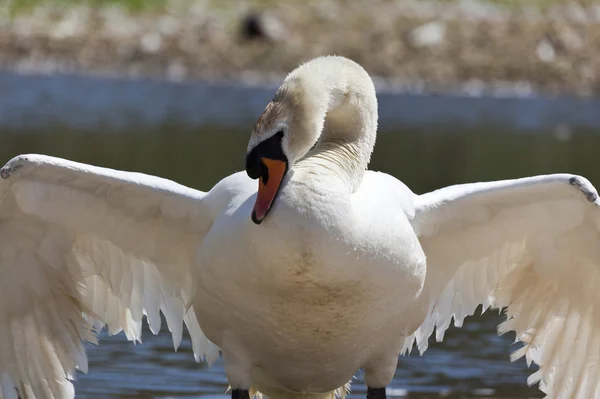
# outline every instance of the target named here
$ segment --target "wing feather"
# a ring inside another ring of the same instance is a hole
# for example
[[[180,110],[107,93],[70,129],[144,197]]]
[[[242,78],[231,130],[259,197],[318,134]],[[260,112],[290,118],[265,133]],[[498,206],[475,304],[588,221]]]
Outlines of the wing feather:
[[[582,177],[562,174],[496,182],[454,186],[417,197],[413,226],[419,237],[427,258],[428,271],[426,284],[430,297],[430,310],[424,323],[406,342],[404,351],[409,351],[415,341],[421,353],[426,350],[429,336],[436,330],[436,338],[440,341],[453,319],[455,325],[461,326],[465,317],[474,313],[478,306],[506,309],[507,319],[499,327],[499,333],[515,331],[517,340],[524,344],[510,356],[513,361],[525,356],[528,363],[534,362],[541,366],[527,381],[531,384],[540,383],[540,388],[551,398],[579,398],[600,397],[600,253],[600,202],[595,188]]]
[[[176,349],[181,342],[184,322],[190,333],[196,359],[214,361],[220,351],[204,335],[189,304],[194,287],[193,268],[196,250],[212,222],[210,206],[205,203],[205,194],[163,179],[136,173],[116,171],[38,155],[25,155],[10,160],[0,172],[0,271],[3,277],[0,281],[0,398],[12,398],[19,394],[29,398],[73,398],[74,392],[71,382],[76,369],[87,372],[87,360],[83,342],[97,342],[95,332],[105,325],[111,335],[123,331],[129,340],[141,342],[142,320],[145,315],[153,333],[157,333],[161,326],[160,312],[164,314]]]

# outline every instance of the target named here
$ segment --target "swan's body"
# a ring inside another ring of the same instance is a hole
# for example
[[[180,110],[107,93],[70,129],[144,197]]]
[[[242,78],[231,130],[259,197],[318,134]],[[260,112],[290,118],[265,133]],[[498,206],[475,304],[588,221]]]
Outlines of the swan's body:
[[[259,229],[248,219],[256,189],[254,183],[234,202],[242,204],[231,214],[224,214],[215,221],[220,228],[209,234],[200,249],[200,268],[198,295],[194,306],[207,336],[222,348],[225,360],[235,359],[234,365],[247,364],[258,380],[252,382],[262,391],[269,392],[259,381],[267,377],[270,384],[291,390],[321,392],[332,391],[349,381],[359,367],[378,366],[393,374],[405,337],[411,334],[425,318],[427,307],[419,299],[425,277],[425,257],[404,213],[388,215],[379,211],[384,204],[369,201],[367,190],[382,180],[383,175],[370,172],[365,175],[365,181],[356,193],[343,196],[336,195],[336,187],[319,186],[317,180],[301,200],[295,193],[304,190],[293,174],[280,192],[275,212],[288,222],[279,225],[275,217],[269,218]],[[245,371],[227,370],[229,381],[251,375]],[[405,189],[397,192],[409,199],[412,193]],[[401,244],[390,248],[384,245],[389,240]],[[267,249],[259,247],[260,241],[270,243]],[[225,247],[235,247],[237,251],[221,251]],[[308,204],[319,205],[301,209]],[[322,214],[323,208],[331,211]]]
[[[344,393],[344,387],[358,368],[364,368],[369,398],[382,398],[396,368],[397,356],[415,343],[423,352],[435,326],[440,340],[454,316],[457,325],[479,305],[507,308],[509,320],[500,327],[502,331],[514,330],[526,345],[515,354],[542,365],[533,378],[550,397],[600,398],[600,245],[600,202],[593,186],[581,176],[549,175],[508,181],[454,186],[419,196],[390,175],[366,171],[376,134],[377,106],[373,84],[361,66],[340,57],[325,57],[309,62],[291,73],[256,124],[248,148],[246,174],[259,181],[259,186],[244,173],[231,174],[206,194],[151,176],[110,170],[39,155],[14,157],[0,173],[0,399],[16,398],[15,386],[26,398],[68,398],[74,395],[69,379],[76,368],[87,369],[82,340],[94,340],[92,326],[107,325],[111,334],[123,330],[131,340],[140,339],[142,318],[145,314],[154,333],[160,328],[159,310],[165,314],[176,347],[181,339],[183,321],[189,328],[196,357],[213,361],[221,349],[234,398],[247,398],[253,388],[272,397],[328,397]]]

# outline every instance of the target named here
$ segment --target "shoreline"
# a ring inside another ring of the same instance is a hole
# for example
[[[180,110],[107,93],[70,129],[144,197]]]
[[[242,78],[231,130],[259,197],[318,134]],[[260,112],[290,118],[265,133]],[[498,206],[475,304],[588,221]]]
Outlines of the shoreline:
[[[594,50],[600,45],[600,4],[581,5],[575,2],[556,4],[543,8],[532,6],[506,6],[474,0],[439,1],[431,0],[375,0],[371,2],[349,2],[342,0],[309,1],[300,6],[290,1],[273,2],[254,0],[240,1],[236,7],[224,7],[211,0],[192,3],[180,0],[166,0],[167,4],[161,12],[133,12],[117,6],[91,7],[79,5],[60,7],[39,6],[0,20],[0,70],[26,74],[75,74],[137,78],[152,78],[176,82],[208,81],[218,83],[241,80],[248,84],[264,85],[278,82],[295,66],[319,55],[334,54],[346,56],[360,63],[372,75],[403,92],[479,95],[486,94],[513,96],[553,95],[597,96],[600,92],[600,52]]]

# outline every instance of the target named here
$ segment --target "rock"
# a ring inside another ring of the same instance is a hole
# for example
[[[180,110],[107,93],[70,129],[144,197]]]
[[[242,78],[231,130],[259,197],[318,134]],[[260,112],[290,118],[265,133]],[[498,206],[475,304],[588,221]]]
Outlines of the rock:
[[[587,13],[581,5],[574,2],[569,2],[566,6],[565,14],[569,19],[573,21],[584,22],[587,20]]]
[[[157,32],[150,32],[143,35],[140,39],[140,47],[143,52],[151,54],[156,53],[161,49],[162,45],[162,36]]]
[[[178,82],[183,81],[187,77],[188,71],[186,66],[181,62],[176,60],[171,62],[170,62],[167,68],[166,75],[169,80]]]
[[[485,2],[478,0],[458,0],[456,5],[450,5],[448,12],[445,12],[444,15],[450,15],[454,11],[454,18],[477,20],[501,20],[507,18],[507,10],[502,6],[489,2]]]
[[[7,1],[0,3],[0,28],[1,28],[10,24],[11,18],[11,3],[10,1],[6,2]]]
[[[62,17],[54,29],[50,30],[50,36],[52,39],[59,40],[68,39],[82,36],[86,33],[89,22],[89,16],[90,12],[88,7],[75,7],[68,10]]]
[[[50,30],[50,26],[54,24],[52,20],[52,9],[47,6],[36,7],[30,14],[21,15],[17,15],[12,22],[12,26],[14,30],[19,36],[28,37],[39,35],[47,35]]]
[[[561,43],[567,50],[571,51],[575,51],[579,50],[583,48],[585,43],[584,38],[574,29],[568,25],[564,23],[558,30],[558,37]]]
[[[470,96],[478,97],[484,94],[487,87],[486,86],[485,82],[479,79],[472,79],[464,83],[463,88],[464,93]]]
[[[538,43],[536,50],[536,54],[538,59],[543,62],[550,63],[555,61],[556,57],[556,53],[553,44],[546,38],[542,38]]]
[[[582,79],[585,83],[593,82],[597,80],[597,74],[596,70],[591,62],[587,61],[588,62],[582,62],[579,67],[578,71]]]
[[[160,18],[158,22],[158,29],[161,34],[165,36],[171,36],[175,35],[180,31],[181,27],[181,23],[179,19],[171,15],[165,15]]]
[[[431,47],[439,45],[443,43],[445,39],[446,27],[444,23],[439,21],[433,21],[420,26],[412,30],[409,35],[409,40],[411,45],[416,48]]]
[[[589,9],[589,13],[590,19],[597,22],[598,21],[600,21],[600,4],[594,4],[596,5],[591,5]]]
[[[127,15],[120,7],[114,6],[110,6],[101,10],[100,15],[104,21],[103,28],[103,33],[106,38],[111,39],[124,40],[131,39],[139,35],[141,28],[140,24],[133,18]]]

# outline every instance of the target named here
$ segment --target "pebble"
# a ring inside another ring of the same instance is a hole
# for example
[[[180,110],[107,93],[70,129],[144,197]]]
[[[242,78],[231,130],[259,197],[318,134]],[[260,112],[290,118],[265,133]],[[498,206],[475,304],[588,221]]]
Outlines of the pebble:
[[[567,50],[572,51],[578,51],[584,47],[584,38],[573,28],[566,24],[562,24],[558,30],[558,35],[561,42]]]
[[[151,54],[157,53],[161,49],[162,45],[162,38],[159,32],[150,32],[143,35],[140,40],[140,46],[142,51],[146,53]]]
[[[444,41],[446,30],[444,22],[434,21],[425,24],[416,28],[410,33],[409,38],[412,45],[417,48],[437,46]]]
[[[167,79],[172,81],[179,82],[184,81],[187,76],[188,71],[187,68],[181,61],[176,60],[170,62],[167,68],[166,75]]]
[[[161,34],[165,36],[174,36],[180,31],[181,27],[181,20],[171,15],[165,15],[160,18],[158,22],[158,29]]]
[[[536,50],[536,54],[538,59],[543,62],[548,63],[554,62],[556,58],[556,54],[553,44],[546,38],[542,38],[538,43]]]
[[[136,20],[125,13],[120,7],[112,6],[101,9],[100,15],[104,22],[103,29],[104,37],[119,40],[129,40],[139,35],[141,31],[141,28],[139,24]]]
[[[74,38],[82,36],[86,33],[90,13],[88,7],[75,7],[70,9],[65,13],[57,24],[55,28],[50,30],[50,36],[52,39],[59,40]]]

